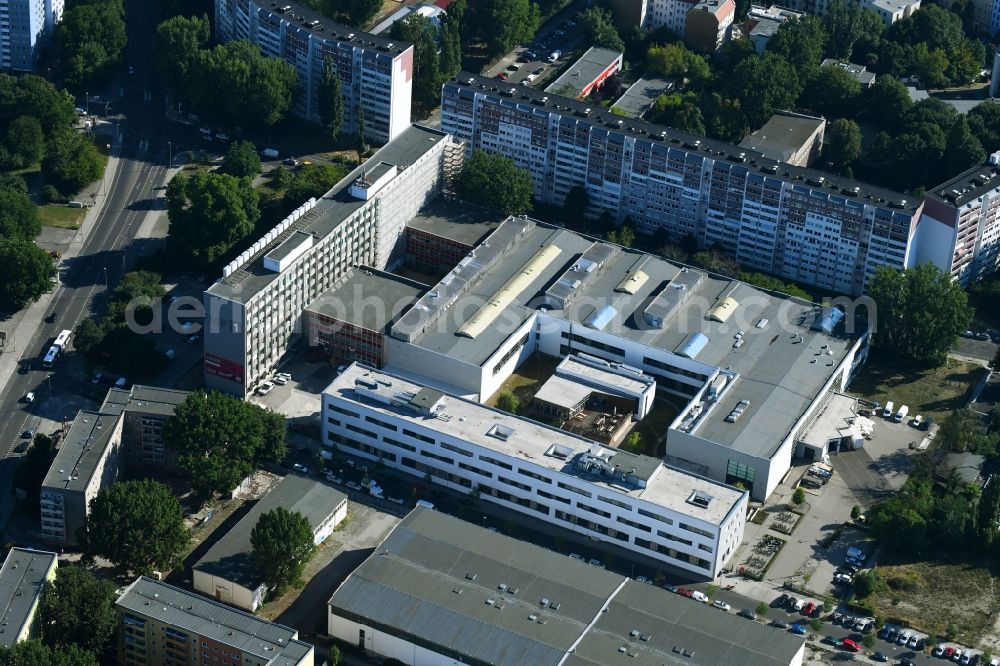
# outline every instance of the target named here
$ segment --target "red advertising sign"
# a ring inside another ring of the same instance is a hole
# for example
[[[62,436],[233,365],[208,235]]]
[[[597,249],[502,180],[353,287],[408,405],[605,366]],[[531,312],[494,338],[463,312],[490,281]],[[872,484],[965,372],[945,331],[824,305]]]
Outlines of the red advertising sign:
[[[204,361],[206,374],[210,374],[235,383],[244,384],[244,366],[233,361],[211,354],[205,354]]]

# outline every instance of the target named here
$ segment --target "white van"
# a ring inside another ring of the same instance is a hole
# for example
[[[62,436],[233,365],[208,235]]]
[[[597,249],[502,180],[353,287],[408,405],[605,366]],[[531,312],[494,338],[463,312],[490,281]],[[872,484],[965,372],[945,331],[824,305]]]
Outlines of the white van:
[[[709,603],[709,599],[707,595],[699,591],[692,591],[692,598],[698,601],[704,603]]]
[[[887,401],[884,409],[882,414],[883,418],[888,418],[892,417],[894,410],[894,403],[891,401]]]
[[[902,405],[897,412],[894,418],[895,423],[902,422],[906,417],[908,413],[908,406]]]
[[[416,501],[415,506],[419,507],[423,507],[432,510],[436,509],[435,508],[434,504],[426,500],[421,499]]]

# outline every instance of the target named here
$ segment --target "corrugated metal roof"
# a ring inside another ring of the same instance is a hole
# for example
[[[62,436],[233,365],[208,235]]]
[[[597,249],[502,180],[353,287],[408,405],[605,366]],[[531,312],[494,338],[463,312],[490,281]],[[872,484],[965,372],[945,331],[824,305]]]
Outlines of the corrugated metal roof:
[[[604,305],[588,317],[583,323],[587,327],[598,330],[603,330],[607,325],[617,314],[617,310],[610,305]]]
[[[698,353],[708,344],[709,338],[700,332],[694,332],[688,338],[677,351],[678,355],[693,359],[697,357]]]

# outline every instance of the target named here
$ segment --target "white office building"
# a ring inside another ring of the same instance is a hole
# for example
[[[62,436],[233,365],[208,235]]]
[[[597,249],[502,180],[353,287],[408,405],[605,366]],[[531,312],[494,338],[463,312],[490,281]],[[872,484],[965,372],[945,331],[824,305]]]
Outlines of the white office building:
[[[0,69],[7,71],[33,71],[40,47],[44,45],[51,36],[57,23],[61,20],[64,9],[64,0],[0,0]]]
[[[373,142],[386,143],[402,133],[410,124],[413,65],[413,46],[339,24],[305,6],[284,0],[279,3],[262,0],[215,0],[215,30],[218,41],[247,40],[258,46],[264,55],[283,59],[295,68],[302,90],[293,109],[297,116],[319,123],[319,91],[324,62],[329,61],[341,81],[344,110],[342,132],[349,135],[357,132],[359,118],[362,114],[366,135]]]
[[[206,387],[243,397],[277,365],[291,346],[303,340],[303,310],[351,268],[360,265],[383,269],[399,261],[402,249],[400,241],[405,225],[423,205],[437,197],[448,163],[462,164],[462,148],[442,132],[413,124],[318,200],[307,202],[225,268],[222,277],[203,294],[206,318],[204,334]]]
[[[352,363],[323,393],[323,443],[343,447],[355,454],[461,492],[474,493],[485,500],[596,539],[607,541],[700,577],[715,578],[741,543],[747,508],[748,492],[666,466],[658,459],[604,447],[591,440],[390,374]]]

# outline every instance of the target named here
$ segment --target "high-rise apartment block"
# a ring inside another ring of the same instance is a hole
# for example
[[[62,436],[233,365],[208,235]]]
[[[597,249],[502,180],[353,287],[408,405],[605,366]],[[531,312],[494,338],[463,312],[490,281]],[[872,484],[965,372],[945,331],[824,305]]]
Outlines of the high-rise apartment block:
[[[55,26],[61,19],[64,8],[64,0],[0,0],[0,70],[32,71],[41,45],[51,36]]]
[[[405,248],[402,239],[404,227],[422,206],[437,196],[448,163],[462,160],[462,148],[441,132],[413,124],[316,201],[307,202],[224,269],[222,278],[205,291],[206,328],[204,332],[206,388],[242,396],[278,364],[291,345],[303,340],[303,310],[328,290],[349,270],[360,265],[383,269],[399,261]]]
[[[537,199],[560,206],[572,187],[584,187],[589,196],[591,216],[609,212],[618,223],[630,219],[644,234],[664,229],[675,239],[692,235],[701,246],[718,246],[749,267],[840,293],[860,294],[878,266],[905,267],[912,263],[911,235],[923,206],[921,199],[810,169],[778,162],[752,150],[612,114],[595,105],[463,72],[443,86],[441,128],[465,143],[467,152],[479,149],[508,156],[531,174]]]
[[[310,121],[320,122],[319,95],[324,63],[329,61],[341,82],[344,109],[342,131],[355,134],[362,115],[366,136],[372,141],[384,143],[396,137],[409,126],[413,72],[413,46],[342,25],[302,5],[285,1],[278,3],[261,0],[215,0],[215,21],[216,37],[219,41],[246,40],[258,46],[264,55],[283,59],[295,68],[303,90],[293,109],[296,115]]]

